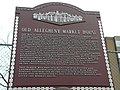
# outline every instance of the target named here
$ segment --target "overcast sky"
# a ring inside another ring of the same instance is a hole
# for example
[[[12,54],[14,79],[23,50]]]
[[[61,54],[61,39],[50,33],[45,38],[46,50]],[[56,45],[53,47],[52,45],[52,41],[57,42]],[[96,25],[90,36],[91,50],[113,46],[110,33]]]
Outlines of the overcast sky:
[[[2,39],[6,42],[7,42],[7,38],[9,38],[8,40],[9,42],[7,43],[11,43],[12,39],[13,28],[14,24],[15,8],[16,6],[23,7],[33,7],[38,5],[41,4],[49,2],[59,2],[68,3],[78,7],[84,10],[85,11],[100,11],[100,13],[102,21],[103,29],[105,37],[108,36],[112,36],[110,37],[116,36],[120,36],[120,0],[2,0],[0,4],[0,42],[1,44],[1,39]]]

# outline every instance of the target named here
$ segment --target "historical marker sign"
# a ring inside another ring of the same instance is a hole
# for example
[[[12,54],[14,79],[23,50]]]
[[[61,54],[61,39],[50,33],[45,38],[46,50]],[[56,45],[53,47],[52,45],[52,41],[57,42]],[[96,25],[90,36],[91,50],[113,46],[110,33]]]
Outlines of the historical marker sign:
[[[62,3],[48,3],[37,6],[33,8],[28,8],[18,7],[16,8],[15,21],[14,32],[12,52],[11,59],[9,79],[8,90],[33,90],[50,89],[52,90],[56,88],[59,89],[80,89],[78,90],[84,89],[88,89],[92,90],[97,89],[104,90],[109,89],[114,89],[113,86],[112,78],[109,66],[108,57],[107,57],[105,44],[102,27],[99,12],[88,11],[84,11],[74,6],[68,4]]]

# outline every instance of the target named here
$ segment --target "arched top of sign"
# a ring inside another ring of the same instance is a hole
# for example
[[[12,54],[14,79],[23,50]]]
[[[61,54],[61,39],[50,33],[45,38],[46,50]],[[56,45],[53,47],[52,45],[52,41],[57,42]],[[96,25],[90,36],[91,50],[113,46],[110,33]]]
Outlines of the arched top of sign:
[[[51,3],[47,3],[41,4],[32,8],[20,7],[15,8],[18,10],[32,11],[34,11],[45,8],[45,7],[49,7],[52,6],[50,7],[55,6],[60,6],[64,7],[62,6],[70,8],[82,13],[83,14],[87,14],[98,15],[100,13],[97,11],[85,11],[73,5],[65,3],[57,2],[49,2]]]
[[[47,3],[39,5],[35,7],[31,8],[17,7],[16,10],[17,8],[17,12],[22,11],[31,11],[32,16],[33,20],[36,20],[50,23],[58,25],[65,25],[69,24],[78,23],[85,22],[84,15],[99,15],[99,12],[88,11],[84,11],[81,9],[75,6],[69,4],[57,2],[50,2],[52,3]]]

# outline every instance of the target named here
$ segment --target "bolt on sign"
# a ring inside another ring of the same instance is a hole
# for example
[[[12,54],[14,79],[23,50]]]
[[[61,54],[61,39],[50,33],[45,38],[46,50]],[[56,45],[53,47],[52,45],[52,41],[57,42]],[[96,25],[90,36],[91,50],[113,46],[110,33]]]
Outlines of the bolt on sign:
[[[42,4],[32,8],[22,7],[16,7],[15,18],[12,48],[10,67],[9,76],[8,90],[56,90],[54,89],[61,90],[114,90],[113,82],[108,60],[103,33],[103,30],[99,12],[95,11],[85,11],[75,6],[69,4],[56,2],[51,2],[53,3],[48,3]]]

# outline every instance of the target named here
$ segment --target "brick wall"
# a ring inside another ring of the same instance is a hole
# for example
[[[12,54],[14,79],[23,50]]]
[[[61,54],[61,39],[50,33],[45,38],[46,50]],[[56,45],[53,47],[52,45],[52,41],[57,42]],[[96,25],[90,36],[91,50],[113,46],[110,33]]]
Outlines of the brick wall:
[[[108,52],[109,61],[110,65],[113,78],[113,82],[115,87],[115,90],[120,90],[120,73],[118,65],[118,59],[117,61],[118,57],[117,59],[117,54],[112,52]],[[105,38],[106,42],[107,50],[117,51],[115,49],[115,46],[114,37],[107,37]]]

